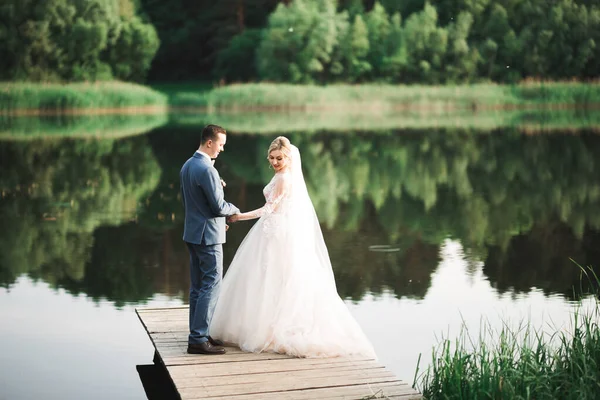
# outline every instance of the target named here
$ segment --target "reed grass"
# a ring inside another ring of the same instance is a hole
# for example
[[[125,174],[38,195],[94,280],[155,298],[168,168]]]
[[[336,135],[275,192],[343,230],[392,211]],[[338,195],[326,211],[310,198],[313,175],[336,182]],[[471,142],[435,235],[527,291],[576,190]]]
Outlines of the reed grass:
[[[163,83],[149,87],[122,82],[73,83],[68,84],[5,82],[0,84],[0,112],[6,113],[16,110],[39,110],[61,112],[66,110],[149,107],[164,108],[168,105],[175,108],[196,107],[205,108],[210,111],[225,110],[231,111],[266,110],[279,111],[283,110],[340,111],[364,113],[373,112],[419,111],[436,112],[452,110],[474,110],[496,108],[514,108],[548,106],[600,106],[600,84],[575,82],[530,82],[517,85],[485,84],[450,86],[398,85],[368,84],[358,85],[341,84],[325,86],[263,83],[237,84],[215,87],[205,82]]]
[[[427,399],[571,399],[583,400],[600,398],[600,300],[596,294],[586,299],[592,302],[592,307],[585,309],[582,302],[575,308],[572,318],[572,326],[567,330],[557,330],[550,335],[540,330],[533,329],[528,322],[512,330],[506,324],[497,335],[488,324],[475,341],[464,327],[456,341],[443,340],[439,347],[433,350],[433,363],[420,377],[420,383],[416,385]],[[588,268],[585,273],[594,278],[596,289],[599,281],[592,269]]]
[[[206,85],[172,86],[156,87],[168,94],[170,105],[174,107],[206,107],[210,110],[253,110],[257,109],[278,110],[340,110],[366,112],[378,110],[396,111],[400,109],[436,111],[447,110],[473,110],[495,108],[506,108],[550,106],[600,106],[600,83],[564,82],[527,82],[516,85],[483,84],[448,86],[400,85],[369,84],[355,85],[342,84],[325,86],[262,83],[239,84],[210,88]]]
[[[44,83],[10,82],[0,82],[0,112],[5,113],[27,110],[36,110],[58,112],[87,109],[129,109],[154,107],[157,111],[166,110],[168,101],[166,95],[147,87],[131,83],[119,82],[73,83],[66,84]]]

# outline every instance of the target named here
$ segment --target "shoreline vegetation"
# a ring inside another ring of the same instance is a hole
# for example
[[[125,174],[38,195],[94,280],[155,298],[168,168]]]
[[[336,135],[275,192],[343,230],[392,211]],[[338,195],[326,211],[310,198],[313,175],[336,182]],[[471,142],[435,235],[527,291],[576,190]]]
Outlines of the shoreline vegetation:
[[[419,85],[366,84],[356,85],[341,84],[324,86],[264,83],[233,84],[209,89],[204,85],[155,85],[154,88],[168,95],[171,109],[182,110],[193,108],[205,109],[209,112],[220,111],[349,111],[356,113],[367,113],[375,111],[423,111],[428,112],[451,111],[472,111],[534,108],[600,108],[600,83],[566,82],[526,82],[516,85],[486,84],[433,86]]]
[[[506,322],[500,332],[494,332],[489,323],[483,322],[478,339],[471,337],[465,325],[457,338],[454,342],[444,338],[437,348],[433,348],[431,365],[419,375],[418,365],[413,384],[430,400],[445,399],[596,399],[600,388],[600,296],[591,294],[575,302],[569,326],[562,328],[546,324],[544,329],[533,328],[531,322],[525,321],[515,328],[510,328]],[[591,266],[585,269],[580,267],[598,294],[600,281]],[[548,333],[548,328],[554,332]]]
[[[168,123],[179,126],[202,125],[214,120],[238,133],[270,134],[279,132],[333,130],[341,131],[438,128],[462,126],[487,131],[503,127],[515,127],[531,134],[561,130],[600,129],[600,83],[558,82],[532,82],[515,85],[486,84],[453,86],[391,85],[337,85],[323,86],[259,83],[215,87],[207,83],[158,84],[151,87],[121,82],[56,84],[0,83],[0,137],[13,139],[28,136],[53,137],[59,135],[91,136],[106,135],[128,136],[146,126],[153,127]],[[114,117],[115,123],[105,122]],[[40,121],[24,122],[28,119]]]
[[[167,96],[147,86],[117,81],[109,81],[107,82],[73,83],[62,84],[54,83],[15,82],[0,82],[0,114],[7,115],[49,115],[72,114],[157,113],[166,113],[168,109],[168,100]]]
[[[151,113],[187,111],[207,112],[226,111],[230,112],[261,111],[275,112],[288,111],[305,111],[320,112],[343,111],[360,115],[375,112],[425,112],[512,110],[533,109],[600,108],[600,83],[562,82],[528,82],[515,85],[484,84],[444,86],[373,84],[351,85],[344,84],[323,86],[263,83],[235,84],[213,88],[206,84],[158,84],[151,87],[122,82],[80,83],[61,84],[4,82],[0,84],[0,113],[15,115],[41,115],[91,113],[100,114],[125,113]]]

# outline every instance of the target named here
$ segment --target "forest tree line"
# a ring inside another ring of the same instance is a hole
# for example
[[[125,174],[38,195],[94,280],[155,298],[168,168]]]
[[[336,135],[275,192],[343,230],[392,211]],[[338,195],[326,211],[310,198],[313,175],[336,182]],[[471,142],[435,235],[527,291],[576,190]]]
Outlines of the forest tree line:
[[[29,81],[92,81],[103,80],[144,81],[160,44],[156,29],[141,14],[136,0],[2,0],[0,6],[0,80]]]
[[[432,2],[419,0],[166,0],[3,0],[0,11],[0,80],[59,80],[63,81],[115,79],[137,81],[209,81],[232,82],[262,81],[299,83],[372,82],[441,84],[489,81],[509,83],[527,79],[594,79],[600,70],[600,0],[443,0]]]

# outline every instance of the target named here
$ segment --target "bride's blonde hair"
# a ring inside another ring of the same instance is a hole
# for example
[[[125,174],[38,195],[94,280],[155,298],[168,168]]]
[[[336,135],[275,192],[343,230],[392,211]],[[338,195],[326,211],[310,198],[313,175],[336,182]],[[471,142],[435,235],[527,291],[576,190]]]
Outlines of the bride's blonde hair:
[[[277,150],[281,151],[285,157],[290,158],[291,148],[291,144],[288,138],[287,138],[283,136],[280,136],[275,139],[274,139],[269,147],[267,154],[267,158],[271,152]]]

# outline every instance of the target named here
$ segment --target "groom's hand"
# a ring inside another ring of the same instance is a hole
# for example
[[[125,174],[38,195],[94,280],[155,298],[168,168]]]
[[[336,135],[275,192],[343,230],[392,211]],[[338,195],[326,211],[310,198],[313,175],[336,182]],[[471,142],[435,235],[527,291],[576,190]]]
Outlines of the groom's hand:
[[[229,226],[227,223],[225,226],[225,230],[228,231],[229,227]]]

